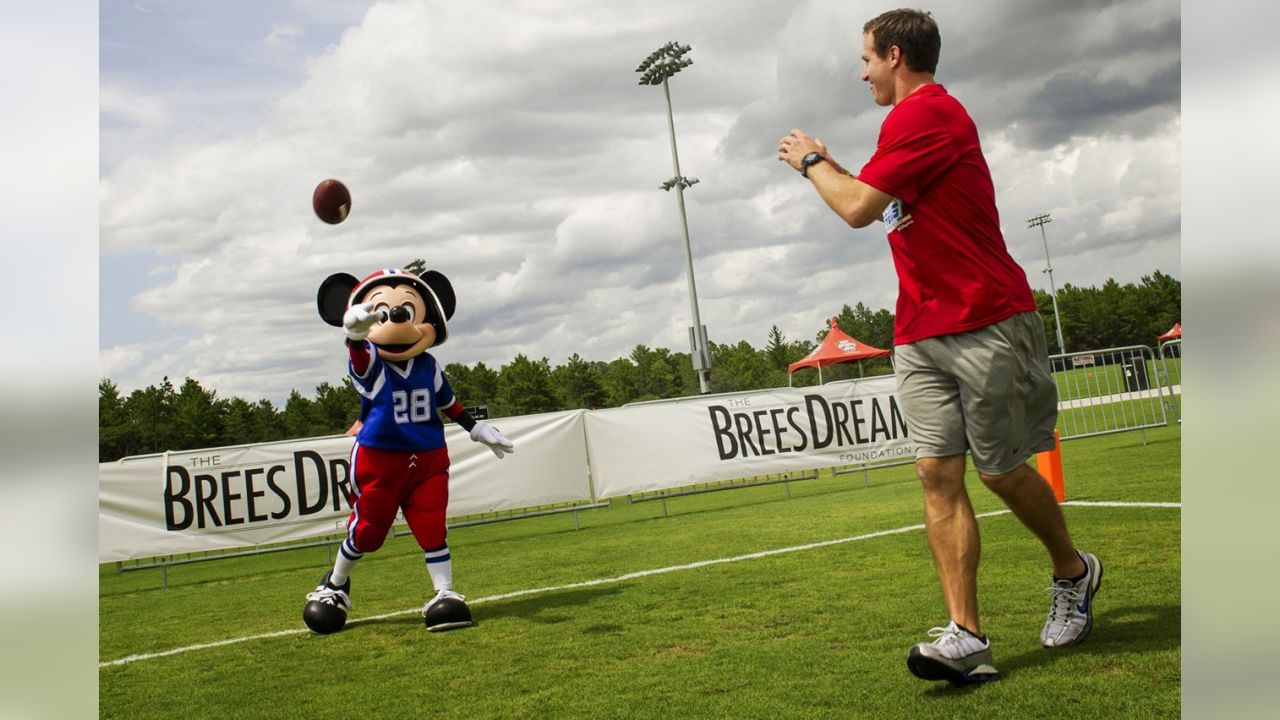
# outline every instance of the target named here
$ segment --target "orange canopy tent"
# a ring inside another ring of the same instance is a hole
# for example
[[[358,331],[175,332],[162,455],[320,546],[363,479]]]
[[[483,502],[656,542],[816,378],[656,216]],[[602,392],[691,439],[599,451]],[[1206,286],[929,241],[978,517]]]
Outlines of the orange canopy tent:
[[[891,351],[873,347],[853,338],[841,330],[837,323],[837,318],[832,317],[830,321],[830,330],[820,345],[802,359],[790,364],[788,370],[790,374],[807,367],[814,367],[818,369],[819,377],[819,384],[821,384],[821,368],[832,364],[850,362],[880,357],[888,357],[892,355]]]
[[[1181,339],[1181,326],[1180,321],[1175,323],[1171,329],[1165,333],[1158,336],[1158,340],[1164,340]]]

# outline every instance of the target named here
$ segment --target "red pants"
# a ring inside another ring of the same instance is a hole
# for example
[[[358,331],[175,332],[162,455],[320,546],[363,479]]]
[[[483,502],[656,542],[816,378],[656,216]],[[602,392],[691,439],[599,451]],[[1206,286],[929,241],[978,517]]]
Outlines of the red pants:
[[[351,456],[351,487],[355,497],[352,511],[347,524],[349,535],[358,552],[365,553],[375,551],[381,547],[394,521],[398,510],[402,510],[410,529],[418,543],[425,550],[437,549],[445,544],[449,460],[447,448],[410,452],[384,450],[360,445],[356,443]]]

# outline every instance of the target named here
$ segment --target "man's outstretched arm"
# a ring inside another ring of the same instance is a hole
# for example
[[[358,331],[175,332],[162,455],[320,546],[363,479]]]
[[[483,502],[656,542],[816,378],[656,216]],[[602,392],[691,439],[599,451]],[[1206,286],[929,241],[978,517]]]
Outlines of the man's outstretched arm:
[[[778,158],[799,171],[809,153],[818,153],[824,160],[806,166],[805,173],[826,204],[848,224],[855,228],[862,228],[881,218],[884,210],[894,197],[857,179],[829,155],[825,146],[822,142],[797,129],[780,140]]]

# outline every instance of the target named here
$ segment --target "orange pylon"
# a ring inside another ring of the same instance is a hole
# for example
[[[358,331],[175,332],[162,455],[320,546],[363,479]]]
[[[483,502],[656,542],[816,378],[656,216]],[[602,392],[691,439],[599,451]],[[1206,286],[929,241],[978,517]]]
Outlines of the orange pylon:
[[[1055,427],[1054,434],[1055,444],[1053,450],[1037,453],[1037,463],[1039,473],[1049,484],[1058,503],[1065,503],[1065,489],[1061,453],[1060,436],[1059,432]]]

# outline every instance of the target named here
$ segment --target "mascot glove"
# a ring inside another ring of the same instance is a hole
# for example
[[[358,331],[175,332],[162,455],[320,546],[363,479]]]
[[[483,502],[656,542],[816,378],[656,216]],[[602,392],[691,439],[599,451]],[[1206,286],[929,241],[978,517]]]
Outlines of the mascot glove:
[[[343,317],[343,325],[348,339],[355,341],[365,340],[373,325],[381,320],[381,314],[372,312],[372,303],[355,305],[347,309]]]
[[[470,436],[473,441],[484,443],[491,449],[498,458],[502,458],[504,454],[514,452],[514,447],[511,441],[489,423],[480,419],[471,429]]]

